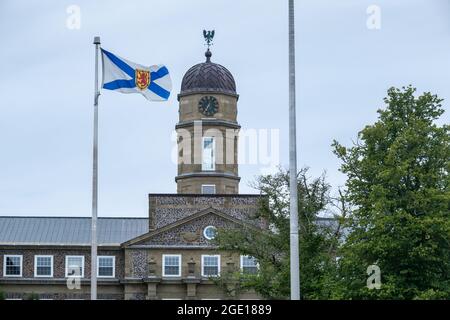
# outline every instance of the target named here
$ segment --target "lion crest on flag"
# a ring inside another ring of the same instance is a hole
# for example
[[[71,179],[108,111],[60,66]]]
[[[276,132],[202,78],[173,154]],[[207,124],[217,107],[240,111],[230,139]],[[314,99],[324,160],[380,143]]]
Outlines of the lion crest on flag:
[[[144,90],[149,86],[150,82],[150,71],[142,70],[140,69],[136,69],[135,72],[135,81],[136,85],[139,89]]]

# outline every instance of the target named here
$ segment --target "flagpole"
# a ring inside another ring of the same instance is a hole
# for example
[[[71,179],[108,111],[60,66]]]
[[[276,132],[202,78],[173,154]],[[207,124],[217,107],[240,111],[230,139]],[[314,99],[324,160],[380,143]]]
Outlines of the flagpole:
[[[94,37],[95,51],[95,83],[94,106],[94,122],[93,145],[93,174],[92,205],[91,232],[91,300],[97,300],[97,215],[98,193],[98,99],[100,94],[98,87],[98,60],[100,41],[100,37]]]
[[[291,296],[291,300],[300,300],[299,255],[298,212],[297,168],[296,123],[295,83],[295,42],[294,19],[294,0],[289,0],[289,154],[290,188],[290,254]]]

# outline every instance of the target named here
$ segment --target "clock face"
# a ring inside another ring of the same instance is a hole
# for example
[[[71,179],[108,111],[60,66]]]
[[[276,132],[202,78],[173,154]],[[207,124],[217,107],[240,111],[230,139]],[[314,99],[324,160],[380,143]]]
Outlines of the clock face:
[[[199,111],[203,114],[207,116],[213,116],[218,110],[218,102],[216,98],[212,96],[205,96],[200,99],[199,104]]]

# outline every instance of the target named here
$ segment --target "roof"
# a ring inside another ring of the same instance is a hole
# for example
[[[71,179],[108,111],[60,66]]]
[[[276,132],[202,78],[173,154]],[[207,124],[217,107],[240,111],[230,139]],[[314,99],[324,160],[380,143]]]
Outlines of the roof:
[[[187,94],[208,92],[213,93],[221,93],[236,96],[236,86],[235,81],[230,71],[222,65],[211,62],[207,54],[207,62],[196,64],[187,71],[183,78],[179,97]]]
[[[55,245],[86,246],[90,245],[91,237],[91,217],[38,217],[4,216],[0,218],[0,245]],[[148,232],[148,218],[127,218],[99,217],[97,224],[98,244],[104,246],[118,246],[122,243]]]

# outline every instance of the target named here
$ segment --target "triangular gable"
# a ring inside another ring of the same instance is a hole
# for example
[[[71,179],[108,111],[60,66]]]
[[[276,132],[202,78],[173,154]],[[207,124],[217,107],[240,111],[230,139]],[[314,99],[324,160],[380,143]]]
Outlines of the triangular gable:
[[[198,212],[194,214],[179,220],[155,230],[150,231],[142,235],[132,239],[125,242],[120,246],[126,247],[145,242],[158,235],[194,221],[211,214],[219,217],[232,223],[239,225],[243,227],[248,227],[254,229],[259,229],[252,225],[241,220],[237,219],[214,208],[210,207]]]

